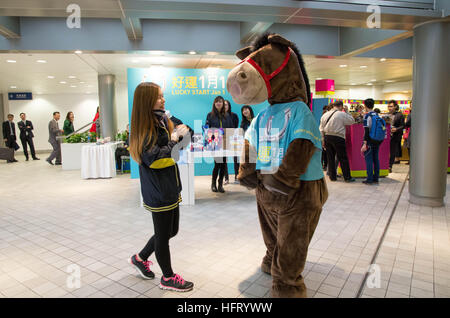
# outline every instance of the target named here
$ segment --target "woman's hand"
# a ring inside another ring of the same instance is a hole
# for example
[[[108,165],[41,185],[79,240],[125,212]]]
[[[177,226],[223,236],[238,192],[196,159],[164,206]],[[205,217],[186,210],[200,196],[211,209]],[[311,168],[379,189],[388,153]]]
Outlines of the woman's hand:
[[[189,133],[189,129],[186,125],[182,124],[183,125],[178,125],[176,128],[178,136],[182,137],[188,134]]]
[[[366,144],[364,144],[361,149],[361,153],[364,154],[367,150],[368,148]]]

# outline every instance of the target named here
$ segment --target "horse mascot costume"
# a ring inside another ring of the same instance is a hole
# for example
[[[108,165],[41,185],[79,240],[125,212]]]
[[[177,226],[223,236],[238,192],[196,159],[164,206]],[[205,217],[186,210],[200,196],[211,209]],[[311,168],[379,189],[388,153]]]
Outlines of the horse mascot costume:
[[[322,170],[321,159],[322,144],[320,131],[311,111],[307,105],[311,102],[309,82],[302,57],[295,45],[280,35],[267,33],[254,41],[252,45],[239,50],[235,53],[242,61],[229,74],[227,81],[227,88],[236,103],[254,105],[268,100],[270,105],[255,117],[245,135],[245,144],[238,176],[240,183],[248,188],[256,189],[257,208],[263,237],[267,250],[261,265],[261,270],[273,277],[271,297],[306,297],[306,288],[302,274],[306,262],[308,247],[318,222],[324,204],[328,197],[328,193]]]

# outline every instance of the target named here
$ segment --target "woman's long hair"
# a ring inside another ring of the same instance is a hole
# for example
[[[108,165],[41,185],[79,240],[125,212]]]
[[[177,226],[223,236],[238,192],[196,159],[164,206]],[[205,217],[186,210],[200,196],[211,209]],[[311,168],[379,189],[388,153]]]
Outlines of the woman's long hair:
[[[130,154],[135,161],[140,164],[142,163],[141,156],[144,149],[148,146],[152,146],[155,144],[156,140],[155,136],[158,123],[156,116],[153,111],[153,108],[159,97],[160,86],[151,82],[143,82],[137,86],[134,94],[132,114],[131,118],[130,137],[130,146],[129,150]],[[173,129],[173,123],[168,119],[169,140]]]
[[[69,111],[66,116],[66,120],[69,120],[70,122],[70,114],[74,114],[73,113],[72,111]]]
[[[225,101],[223,97],[221,96],[217,96],[214,100],[213,102],[212,109],[211,113],[213,117],[221,118],[225,117]],[[215,106],[216,101],[219,101],[217,100],[222,100],[223,105],[221,110],[219,114],[219,112]]]

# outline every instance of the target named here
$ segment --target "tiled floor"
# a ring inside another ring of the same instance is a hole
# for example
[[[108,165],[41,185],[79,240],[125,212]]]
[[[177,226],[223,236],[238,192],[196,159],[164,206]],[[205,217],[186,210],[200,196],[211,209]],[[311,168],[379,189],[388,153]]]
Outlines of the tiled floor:
[[[127,257],[141,249],[153,232],[151,216],[139,206],[139,180],[129,180],[129,175],[100,180],[81,180],[79,171],[62,171],[60,167],[50,166],[43,160],[26,162],[20,157],[21,162],[13,164],[0,163],[0,297],[268,297],[272,278],[261,272],[258,266],[265,251],[257,217],[254,194],[242,187],[232,184],[226,186],[227,194],[213,194],[208,190],[210,179],[202,176],[196,179],[196,206],[181,208],[180,232],[171,242],[173,269],[196,284],[192,292],[181,294],[161,290],[156,286],[159,280],[143,281],[127,263]],[[356,297],[406,176],[407,166],[398,167],[375,188],[360,183],[348,184],[342,182],[328,183],[330,194],[311,244],[306,268],[304,272],[309,297]],[[435,209],[418,207],[408,204],[407,184],[375,263],[380,267],[380,288],[365,288],[361,297],[450,297],[450,250],[449,231],[450,215],[448,207]],[[77,268],[81,279],[81,288],[76,288]],[[156,264],[154,270],[158,279],[162,273]],[[153,255],[150,260],[157,264]]]

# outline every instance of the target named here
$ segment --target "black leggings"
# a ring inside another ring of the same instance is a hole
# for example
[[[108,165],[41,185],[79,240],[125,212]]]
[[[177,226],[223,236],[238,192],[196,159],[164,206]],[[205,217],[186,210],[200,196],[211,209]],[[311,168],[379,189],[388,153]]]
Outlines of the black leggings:
[[[157,261],[163,273],[164,277],[172,277],[174,273],[172,271],[170,254],[169,243],[169,239],[173,237],[178,233],[179,225],[179,207],[172,210],[164,212],[152,212],[152,215],[154,227],[154,234],[150,239],[144,248],[139,254],[139,257],[144,261],[148,259],[153,252],[155,252]]]
[[[226,165],[227,165],[226,161],[226,157],[216,157],[218,158],[214,158],[215,162],[215,163],[212,175],[212,181],[215,182],[216,182],[217,178],[218,175],[219,177],[219,183],[220,185],[223,181],[224,176],[226,171]]]

